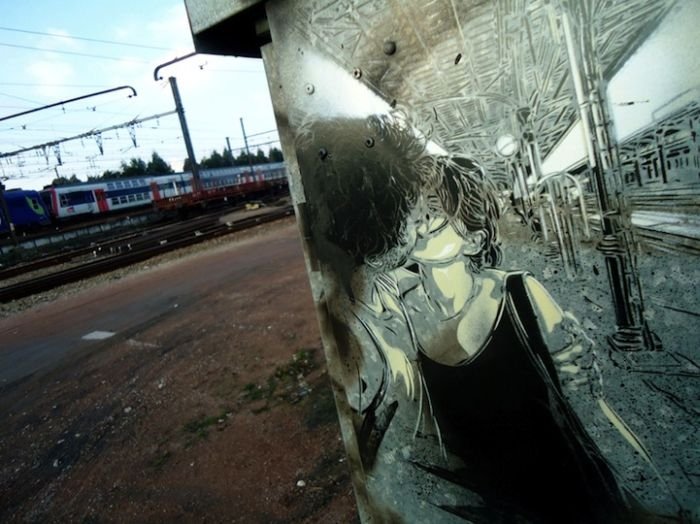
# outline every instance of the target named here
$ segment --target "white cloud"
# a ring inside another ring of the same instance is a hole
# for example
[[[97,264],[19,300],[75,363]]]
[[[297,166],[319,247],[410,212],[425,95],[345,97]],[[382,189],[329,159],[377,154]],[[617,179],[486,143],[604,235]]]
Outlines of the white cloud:
[[[189,25],[185,8],[184,3],[173,7],[163,12],[159,19],[149,22],[146,26],[146,32],[149,36],[149,40],[156,45],[166,47],[170,47],[174,50],[187,52],[192,50],[193,47]]]
[[[59,98],[66,93],[65,89],[57,86],[57,84],[68,84],[74,81],[75,71],[72,65],[66,61],[43,59],[31,62],[26,68],[26,73],[37,83],[36,92],[42,96],[49,98]]]
[[[72,38],[72,35],[66,30],[54,28],[48,28],[45,32],[55,35],[60,35],[59,37],[49,36],[45,36],[39,39],[38,46],[44,48],[49,48],[64,51],[80,51],[85,49],[85,45],[82,41]]]

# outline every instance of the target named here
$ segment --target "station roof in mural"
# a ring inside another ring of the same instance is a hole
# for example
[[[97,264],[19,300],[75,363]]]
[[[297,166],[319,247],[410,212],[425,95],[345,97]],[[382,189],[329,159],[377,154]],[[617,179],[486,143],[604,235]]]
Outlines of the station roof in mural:
[[[437,0],[362,0],[354,1],[327,0],[300,3],[298,20],[303,20],[304,27],[296,28],[306,34],[311,44],[350,72],[360,68],[363,80],[389,102],[406,109],[433,138],[447,150],[471,155],[479,159],[495,177],[504,172],[505,162],[496,152],[495,142],[502,135],[520,136],[525,132],[533,133],[544,157],[553,149],[576,119],[575,101],[561,17],[566,11],[579,39],[573,44],[582,48],[587,38],[595,50],[596,64],[608,79],[649,35],[676,0],[489,0],[473,1]],[[397,49],[389,55],[383,45],[391,40]]]

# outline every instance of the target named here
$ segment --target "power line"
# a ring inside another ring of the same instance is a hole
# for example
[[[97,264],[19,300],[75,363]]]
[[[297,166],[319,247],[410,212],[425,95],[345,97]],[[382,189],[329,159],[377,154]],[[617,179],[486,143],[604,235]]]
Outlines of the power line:
[[[0,42],[0,46],[23,49],[49,52],[53,53],[69,55],[104,59],[136,63],[151,64],[151,62],[143,60],[124,58],[105,55],[99,55],[68,51],[60,51],[54,49],[20,45]]]
[[[277,133],[277,129],[271,129],[273,130],[264,131],[251,134],[248,134],[247,136],[248,138],[256,136],[264,135],[270,133]]]
[[[41,102],[36,101],[14,95],[11,95],[7,93],[0,92],[0,96],[4,96],[32,103],[36,104],[40,104]]]
[[[264,71],[258,70],[245,70],[227,69],[213,68],[203,67],[202,70],[205,71],[215,72],[234,73],[243,73],[260,74],[264,74]]]
[[[34,83],[12,82],[0,82],[0,85],[13,86],[38,87],[54,87],[89,88],[98,88],[109,87],[109,85],[103,84],[65,84],[43,83]]]
[[[45,32],[26,30],[4,27],[0,27],[0,30],[39,35],[76,40],[80,40],[85,41],[132,47],[157,50],[170,51],[171,49],[163,47],[149,45],[115,41],[76,36]]]
[[[14,156],[18,154],[33,150],[37,150],[57,145],[64,142],[90,137],[109,131],[137,124],[146,121],[156,119],[173,114],[177,111],[173,110],[168,112],[150,116],[139,119],[135,119],[129,122],[124,123],[97,130],[97,129],[71,137],[53,141],[5,153],[0,154],[0,158],[4,158]]]

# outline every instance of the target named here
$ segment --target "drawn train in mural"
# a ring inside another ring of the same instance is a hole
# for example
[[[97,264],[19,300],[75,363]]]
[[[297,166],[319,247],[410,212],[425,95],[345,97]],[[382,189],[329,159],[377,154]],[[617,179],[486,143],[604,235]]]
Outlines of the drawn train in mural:
[[[633,206],[638,207],[684,209],[697,212],[700,204],[700,197],[698,190],[700,183],[700,102],[693,102],[674,112],[657,123],[642,130],[627,138],[620,147],[621,166],[626,190]]]

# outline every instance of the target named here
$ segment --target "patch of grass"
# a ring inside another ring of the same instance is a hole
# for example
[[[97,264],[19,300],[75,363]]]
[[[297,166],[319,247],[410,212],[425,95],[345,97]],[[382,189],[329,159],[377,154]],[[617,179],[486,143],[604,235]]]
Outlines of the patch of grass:
[[[231,411],[225,408],[219,415],[207,416],[203,415],[188,422],[183,426],[183,431],[190,437],[186,443],[186,445],[191,445],[198,439],[202,439],[207,437],[211,426],[218,425],[220,420],[227,421],[227,415]]]
[[[260,400],[265,396],[265,392],[262,387],[254,383],[249,383],[245,385],[243,390],[244,396],[247,400],[252,401]]]
[[[164,451],[158,455],[153,459],[149,463],[150,466],[156,469],[162,468],[168,460],[172,457],[172,453],[169,451]]]
[[[318,366],[318,365],[315,359],[316,349],[314,348],[302,348],[294,354],[290,362],[277,368],[274,376],[279,379],[283,379],[288,376],[294,378],[306,376]]]
[[[319,366],[315,358],[316,348],[302,348],[295,353],[289,362],[277,367],[272,375],[268,377],[264,384],[248,383],[243,389],[243,397],[249,401],[265,400],[267,405],[255,411],[259,412],[268,409],[275,400],[280,400],[295,403],[308,394],[310,390],[304,381],[306,376]]]

